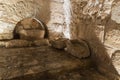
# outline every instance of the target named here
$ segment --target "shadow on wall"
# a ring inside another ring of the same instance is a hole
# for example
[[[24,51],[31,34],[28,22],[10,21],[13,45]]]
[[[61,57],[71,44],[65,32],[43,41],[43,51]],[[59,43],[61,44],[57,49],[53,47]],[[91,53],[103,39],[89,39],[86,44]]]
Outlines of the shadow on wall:
[[[112,61],[109,56],[104,45],[103,44],[96,35],[95,32],[95,28],[96,26],[94,21],[90,18],[91,19],[86,18],[85,19],[81,19],[80,23],[79,21],[78,34],[78,38],[81,38],[87,41],[91,50],[90,53],[91,51],[91,58],[93,62],[94,66],[99,72],[103,74],[109,78],[111,79],[109,80],[118,80],[117,77],[118,75],[119,77],[118,73],[112,63]]]
[[[43,21],[46,25],[50,19],[50,2],[52,1],[48,0],[34,0],[41,5],[41,7],[39,11],[36,15],[36,18],[42,21]]]

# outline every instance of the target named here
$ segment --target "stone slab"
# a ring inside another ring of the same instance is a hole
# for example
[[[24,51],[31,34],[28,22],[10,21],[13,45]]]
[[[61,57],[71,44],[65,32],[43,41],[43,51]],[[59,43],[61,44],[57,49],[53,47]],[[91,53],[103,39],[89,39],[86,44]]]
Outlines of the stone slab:
[[[38,47],[32,48],[34,47],[24,48],[0,48],[0,71],[3,71],[1,72],[0,73],[0,78],[4,80],[5,79],[10,79],[23,76],[32,75],[39,73],[43,73],[46,72],[50,74],[55,73],[56,73],[68,70],[68,71],[74,69],[81,68],[85,68],[89,66],[90,66],[90,61],[88,59],[82,60],[80,60],[72,56],[67,54],[66,52],[54,49],[47,46],[40,46],[42,47]]]

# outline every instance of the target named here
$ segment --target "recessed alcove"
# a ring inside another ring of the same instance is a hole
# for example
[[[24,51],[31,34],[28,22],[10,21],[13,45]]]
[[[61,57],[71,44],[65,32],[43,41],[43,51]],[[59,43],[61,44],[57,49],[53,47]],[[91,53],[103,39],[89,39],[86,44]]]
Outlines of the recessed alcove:
[[[14,38],[15,39],[21,39],[25,40],[23,39],[28,40],[37,40],[45,38],[47,38],[48,32],[47,26],[45,25],[46,24],[41,21],[35,18],[26,18],[22,20],[17,23],[13,32]]]

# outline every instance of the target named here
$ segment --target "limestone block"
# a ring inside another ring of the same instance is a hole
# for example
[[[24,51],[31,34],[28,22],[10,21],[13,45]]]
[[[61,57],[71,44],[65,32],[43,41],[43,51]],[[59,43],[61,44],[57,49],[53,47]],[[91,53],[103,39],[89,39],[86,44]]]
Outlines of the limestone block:
[[[57,49],[64,49],[66,46],[66,41],[69,39],[61,38],[60,39],[52,40],[50,42],[51,46]]]
[[[64,37],[63,30],[64,29],[65,29],[63,24],[55,23],[50,23],[51,28],[50,26],[49,29],[49,34],[50,36],[51,34],[50,39],[54,39],[63,38]]]
[[[105,31],[105,26],[97,26],[95,30],[97,37],[102,41],[100,42],[104,42],[104,37],[105,33],[104,29]]]
[[[119,50],[113,46],[110,45],[105,43],[104,45],[105,45],[107,51],[109,56],[110,56],[111,59],[113,54],[116,50]]]
[[[50,8],[51,12],[51,20],[49,20],[53,23],[57,23],[62,24],[64,23],[64,14],[63,3],[51,2],[51,10]]]
[[[1,33],[0,36],[0,40],[13,39],[13,33]]]
[[[37,40],[33,41],[32,45],[35,46],[49,46],[50,44],[48,39],[39,39],[41,40]]]
[[[0,41],[0,48],[18,48],[22,47],[20,48],[25,47],[32,47],[45,46],[50,46],[49,40],[47,39],[41,39],[32,41],[22,40],[17,39],[15,40],[10,40],[4,41]]]
[[[60,2],[64,2],[64,0],[51,0],[53,1]]]
[[[111,29],[113,30],[109,30],[106,34],[105,43],[113,46],[116,48],[120,48],[120,30],[118,29]]]
[[[18,22],[15,28],[14,33],[14,37],[16,38],[17,37],[21,39],[32,40],[37,40],[45,37],[45,34],[49,34],[46,32],[46,26],[44,26],[44,24],[42,22],[35,18],[26,18]]]
[[[5,46],[6,48],[10,48],[23,47],[27,47],[31,46],[31,42],[24,40],[12,40],[5,42]]]
[[[114,6],[112,8],[111,19],[115,21],[116,23],[120,23],[120,14],[119,16],[120,10],[120,2],[118,2],[114,3]]]
[[[45,32],[44,30],[21,30],[20,33],[20,39],[29,40],[38,40],[44,38]]]
[[[106,36],[105,36],[105,45],[108,45],[109,46],[109,48],[107,48],[108,53],[110,55],[111,59],[112,59],[114,66],[120,75],[120,69],[119,68],[120,68],[119,64],[120,64],[119,62],[119,59],[118,58],[119,58],[119,50],[120,50],[120,31],[119,28],[118,28],[119,26],[114,25],[112,26],[113,28],[112,29],[108,29],[108,31],[106,32]],[[114,27],[113,26],[114,26]]]
[[[72,55],[79,58],[85,58],[90,56],[90,50],[88,44],[83,40],[68,40],[66,43],[66,47],[67,45],[66,50],[66,51]]]

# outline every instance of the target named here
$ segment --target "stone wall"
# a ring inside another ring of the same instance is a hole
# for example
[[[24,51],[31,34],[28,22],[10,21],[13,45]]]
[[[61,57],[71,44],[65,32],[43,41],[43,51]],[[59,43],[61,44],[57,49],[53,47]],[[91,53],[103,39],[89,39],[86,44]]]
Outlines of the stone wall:
[[[35,15],[35,13],[39,7],[34,5],[38,5],[37,4],[35,1],[31,0],[0,0],[0,39],[11,39],[13,38],[12,31],[13,31],[15,26],[17,22],[26,17],[30,17]]]
[[[119,16],[120,1],[116,0],[75,0],[71,0],[72,12],[72,17],[71,26],[74,26],[72,31],[74,31],[71,33],[74,33],[74,38],[80,38],[82,35],[82,38],[88,39],[89,38],[93,39],[94,38],[90,35],[93,35],[92,32],[90,32],[93,27],[94,31],[95,29],[96,35],[106,47],[107,50],[110,56],[113,61],[113,63],[120,74],[120,58],[119,60],[120,56],[120,24],[120,14]]]
[[[95,26],[96,33],[102,43],[104,43],[107,49],[110,56],[113,60],[113,62],[118,71],[120,72],[120,67],[119,63],[120,59],[120,35],[120,14],[119,16],[120,8],[120,1],[118,0],[0,0],[0,39],[12,39],[13,37],[13,33],[12,33],[18,21],[22,20],[23,18],[30,17],[35,17],[40,20],[41,20],[47,24],[50,34],[50,38],[56,38],[63,37],[70,38],[74,39],[79,37],[79,34],[85,34],[88,32],[81,33],[81,29],[79,29],[79,26],[84,26],[91,24],[90,26]],[[71,5],[69,5],[64,2],[69,1],[71,2]],[[93,22],[90,21],[91,17],[93,21]],[[71,20],[67,22],[68,19],[72,19]],[[89,36],[91,35],[86,35]]]
[[[40,20],[44,22],[46,24],[47,24],[50,34],[49,33],[50,37],[51,38],[66,37],[65,35],[67,35],[64,33],[67,33],[66,30],[65,18],[64,13],[64,6],[63,8],[64,3],[63,0],[0,0],[0,39],[12,39],[13,37],[13,33],[12,33],[18,21],[22,20],[23,18],[30,17],[35,17]]]

